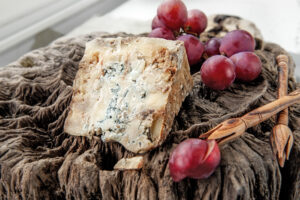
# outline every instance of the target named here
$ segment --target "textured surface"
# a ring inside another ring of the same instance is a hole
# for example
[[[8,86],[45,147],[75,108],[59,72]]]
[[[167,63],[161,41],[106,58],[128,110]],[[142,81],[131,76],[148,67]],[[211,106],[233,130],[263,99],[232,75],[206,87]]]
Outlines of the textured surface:
[[[208,89],[202,84],[198,73],[193,74],[195,85],[191,94],[185,101],[173,125],[171,133],[163,145],[144,155],[145,161],[145,167],[138,171],[126,171],[122,172],[113,170],[113,166],[120,158],[134,156],[117,143],[102,143],[100,139],[90,140],[86,138],[70,136],[63,132],[63,126],[72,93],[72,83],[77,70],[79,62],[83,54],[85,42],[97,37],[106,35],[98,33],[76,38],[58,40],[49,46],[29,53],[10,65],[0,69],[0,199],[158,199],[295,199],[299,198],[300,176],[300,105],[290,107],[290,127],[294,133],[295,141],[290,158],[283,169],[280,169],[270,147],[269,140],[269,133],[275,123],[275,118],[248,130],[247,134],[221,149],[222,159],[220,165],[212,176],[205,180],[198,180],[186,179],[179,183],[175,183],[171,180],[167,164],[170,152],[179,142],[188,137],[195,137],[227,118],[241,115],[254,108],[276,99],[277,75],[277,67],[275,63],[275,55],[286,52],[277,45],[265,43],[264,49],[255,51],[263,61],[262,75],[254,82],[248,84],[236,83],[228,90],[218,92]],[[186,135],[181,135],[176,131],[185,129],[195,123],[201,124],[199,132],[193,132]],[[293,78],[294,62],[290,61],[289,65],[290,69],[289,90],[295,90],[297,86]],[[212,35],[219,30],[215,29],[207,35]]]

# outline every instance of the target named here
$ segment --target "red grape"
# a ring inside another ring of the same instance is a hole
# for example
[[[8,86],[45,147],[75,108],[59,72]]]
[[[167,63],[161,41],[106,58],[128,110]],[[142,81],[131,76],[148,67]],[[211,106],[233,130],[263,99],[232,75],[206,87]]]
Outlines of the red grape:
[[[187,20],[184,25],[184,29],[186,33],[194,33],[198,35],[204,31],[206,29],[207,25],[207,18],[205,14],[201,11],[197,9],[193,9],[188,11],[188,15]]]
[[[155,16],[152,21],[152,30],[160,27],[162,28],[166,28],[166,26],[159,20],[157,16]]]
[[[187,10],[185,4],[180,0],[166,0],[158,7],[157,11],[157,15],[160,21],[165,24],[168,28],[174,31],[178,31],[183,26],[187,19]]]
[[[224,53],[229,57],[236,53],[240,52],[251,51],[253,52],[255,48],[255,41],[251,35],[251,34],[246,31],[242,30],[233,30],[235,31],[228,32],[224,37],[222,40],[220,47],[220,52],[223,53]]]
[[[205,47],[205,52],[209,57],[215,55],[219,55],[220,53],[219,49],[221,42],[221,38],[214,38],[210,39],[210,40],[206,42]]]
[[[209,87],[216,90],[223,90],[230,86],[234,80],[236,75],[235,72],[235,66],[233,62],[228,58],[224,56],[220,55],[216,55],[207,59],[203,64],[201,68],[201,77],[204,84]]]
[[[175,40],[175,37],[172,31],[166,28],[157,28],[153,30],[149,33],[148,37],[159,38],[167,39],[168,40]]]
[[[236,67],[235,73],[236,71],[236,77],[241,80],[246,81],[251,81],[257,78],[258,77],[260,73],[262,68],[262,64],[260,59],[255,53],[251,52],[242,52],[235,54],[229,58],[233,61]]]
[[[197,139],[188,139],[179,144],[172,153],[169,160],[169,164],[170,174],[174,181],[177,182],[187,177],[198,179],[208,178],[215,170],[215,168],[219,165],[220,161],[220,153],[218,145],[214,140],[204,141],[206,140]]]
[[[184,44],[186,51],[188,59],[190,65],[193,65],[199,62],[203,53],[204,49],[204,45],[202,44],[198,38],[192,35],[182,35],[177,38],[177,40],[180,40],[184,42]]]

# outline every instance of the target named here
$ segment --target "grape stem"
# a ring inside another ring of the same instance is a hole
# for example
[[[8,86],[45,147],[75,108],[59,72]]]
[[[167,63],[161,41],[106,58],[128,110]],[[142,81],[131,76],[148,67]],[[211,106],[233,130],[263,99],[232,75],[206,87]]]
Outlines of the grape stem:
[[[272,133],[270,136],[271,145],[274,153],[277,154],[277,158],[280,165],[282,167],[284,166],[285,160],[289,158],[289,156],[293,143],[294,140],[292,132],[288,126],[288,108],[286,108],[278,114],[277,123],[273,128]],[[280,98],[286,95],[287,94],[288,76],[288,57],[285,55],[280,55],[276,57],[278,68],[279,75],[278,76],[278,98]]]
[[[258,108],[250,112],[239,118],[233,118],[226,120],[207,132],[199,136],[199,138],[204,139],[209,139],[207,140],[213,139],[217,141],[219,145],[221,145],[233,140],[244,134],[247,129],[251,127],[255,126],[264,121],[270,118],[278,113],[283,110],[296,103],[300,103],[300,88],[291,93],[280,98],[272,102]]]

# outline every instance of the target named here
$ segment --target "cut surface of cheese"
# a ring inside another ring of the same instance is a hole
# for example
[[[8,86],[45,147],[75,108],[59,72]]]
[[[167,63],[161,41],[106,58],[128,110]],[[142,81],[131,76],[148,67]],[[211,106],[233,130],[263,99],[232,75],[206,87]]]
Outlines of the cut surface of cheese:
[[[128,158],[123,158],[121,159],[114,165],[114,169],[117,170],[134,170],[141,169],[143,167],[144,161],[142,156],[134,156],[136,157]]]
[[[99,135],[104,142],[114,141],[120,143],[128,150],[137,153],[143,153],[160,145],[164,140],[171,129],[172,124],[175,117],[178,113],[182,103],[192,88],[193,83],[189,68],[184,46],[181,41],[171,41],[162,39],[141,37],[133,37],[123,38],[99,38],[87,43],[85,53],[79,65],[79,69],[76,75],[73,86],[73,94],[67,118],[65,122],[64,131],[72,135],[81,136],[92,136]]]

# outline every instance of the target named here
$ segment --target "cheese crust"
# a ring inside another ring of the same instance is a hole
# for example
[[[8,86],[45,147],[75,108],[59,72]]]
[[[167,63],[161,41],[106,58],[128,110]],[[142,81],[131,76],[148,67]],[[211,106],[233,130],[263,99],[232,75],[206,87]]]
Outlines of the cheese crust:
[[[175,117],[179,112],[182,102],[192,89],[193,83],[183,42],[179,41],[171,41],[162,39],[141,37],[134,37],[122,38],[100,38],[87,43],[85,53],[79,65],[79,69],[76,75],[73,86],[73,94],[67,118],[65,122],[64,131],[72,135],[79,136],[90,136],[101,135],[101,139],[105,142],[115,141],[123,145],[126,149],[135,153],[144,153],[156,147],[162,143],[171,129],[172,124]]]

